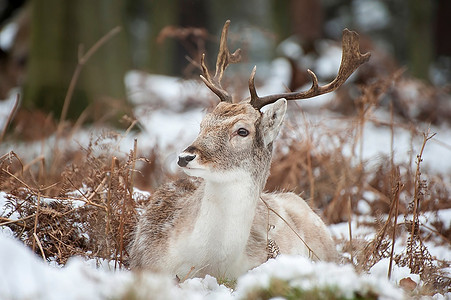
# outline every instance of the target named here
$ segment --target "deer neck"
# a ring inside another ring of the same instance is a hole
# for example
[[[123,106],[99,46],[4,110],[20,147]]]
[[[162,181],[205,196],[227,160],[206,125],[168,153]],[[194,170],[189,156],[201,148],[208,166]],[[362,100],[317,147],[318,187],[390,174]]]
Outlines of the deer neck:
[[[255,186],[255,182],[249,175],[243,174],[237,174],[236,179],[225,182],[218,182],[205,180],[203,184],[203,193],[199,212],[193,229],[188,242],[190,251],[196,251],[198,260],[196,267],[215,268],[222,271],[226,274],[234,274],[233,265],[242,260],[245,254],[246,245],[249,238],[251,227],[254,219],[257,202],[261,192],[261,188]]]

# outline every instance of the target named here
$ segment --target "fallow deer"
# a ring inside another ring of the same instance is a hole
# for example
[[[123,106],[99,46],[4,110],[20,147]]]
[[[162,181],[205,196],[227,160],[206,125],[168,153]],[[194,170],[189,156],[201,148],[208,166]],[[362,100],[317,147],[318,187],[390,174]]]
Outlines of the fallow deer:
[[[358,67],[369,59],[370,53],[360,54],[357,34],[346,29],[343,32],[342,60],[337,77],[327,85],[319,86],[316,75],[308,69],[313,82],[312,86],[308,91],[277,94],[259,98],[254,84],[255,66],[249,80],[250,98],[234,104],[230,95],[221,85],[221,80],[227,65],[240,61],[240,50],[230,53],[227,46],[227,35],[230,21],[226,21],[222,31],[215,75],[211,77],[202,56],[201,65],[203,73],[200,78],[221,100],[214,110],[206,115],[200,125],[200,133],[193,143],[179,155],[178,164],[189,177],[168,184],[156,190],[139,219],[130,248],[130,267],[181,276],[201,277],[207,274],[218,277],[234,278],[280,253],[304,255],[316,260],[334,261],[337,256],[335,246],[326,226],[321,219],[306,203],[303,199],[293,193],[267,193],[263,191],[269,172],[274,141],[281,127],[287,107],[287,100],[304,99],[331,92],[341,86]]]

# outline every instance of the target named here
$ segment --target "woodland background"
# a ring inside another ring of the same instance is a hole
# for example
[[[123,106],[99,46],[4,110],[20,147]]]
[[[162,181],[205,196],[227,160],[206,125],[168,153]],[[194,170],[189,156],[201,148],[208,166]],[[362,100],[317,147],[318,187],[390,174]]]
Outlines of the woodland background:
[[[77,118],[89,103],[105,102],[109,106],[127,104],[124,76],[129,69],[137,69],[152,73],[189,77],[197,76],[198,70],[187,61],[186,56],[198,62],[202,52],[215,53],[218,33],[225,19],[231,19],[234,25],[233,31],[239,34],[238,40],[245,43],[248,64],[260,64],[282,54],[277,52],[277,46],[288,38],[296,39],[307,53],[317,51],[314,44],[321,39],[340,39],[342,29],[346,27],[356,30],[363,36],[362,49],[376,48],[386,53],[389,67],[407,66],[407,74],[439,86],[449,84],[451,77],[451,43],[449,36],[451,4],[446,0],[431,1],[413,0],[372,1],[366,0],[259,0],[245,1],[175,0],[163,1],[143,0],[131,1],[121,0],[77,1],[39,0],[29,1],[19,0],[13,1],[1,0],[0,5],[0,28],[16,32],[14,38],[5,36],[0,51],[0,99],[5,99],[12,87],[23,86],[23,108],[40,110],[52,113],[55,119],[59,118],[67,88],[72,77],[80,51],[79,44],[83,44],[85,50],[115,26],[122,27],[121,33],[109,41],[109,46],[101,48],[85,67],[74,90],[73,100],[68,112],[69,118]],[[292,83],[291,88],[297,88],[301,83]],[[385,72],[385,77],[391,73],[389,68]],[[210,63],[215,58],[211,54]]]
[[[0,267],[10,272],[0,272],[0,296],[7,299],[48,298],[52,290],[56,299],[70,289],[76,299],[78,279],[88,286],[89,277],[69,263],[62,290],[52,289],[56,277],[53,268],[64,266],[75,257],[81,257],[97,269],[118,270],[100,280],[103,288],[86,288],[89,296],[101,290],[100,300],[110,293],[119,276],[125,276],[127,284],[115,284],[121,291],[117,299],[137,299],[144,284],[142,279],[127,271],[127,248],[136,218],[151,193],[163,183],[181,175],[175,165],[177,153],[195,138],[202,115],[217,104],[217,100],[199,80],[199,59],[205,52],[209,66],[214,66],[220,33],[225,20],[230,18],[229,49],[243,48],[243,61],[226,69],[224,84],[238,98],[248,97],[247,82],[253,65],[258,65],[256,83],[260,94],[307,89],[311,83],[306,70],[311,68],[325,84],[336,76],[341,54],[340,43],[342,29],[346,27],[359,33],[361,53],[371,51],[371,59],[336,92],[304,102],[290,101],[284,129],[277,141],[267,191],[292,190],[301,195],[326,221],[335,239],[344,265],[353,267],[334,277],[315,274],[316,282],[332,279],[334,287],[308,290],[306,298],[337,295],[336,285],[355,298],[371,299],[393,292],[382,279],[389,278],[394,287],[410,297],[435,296],[437,300],[451,296],[451,42],[449,38],[451,2],[447,0],[428,1],[420,0],[282,0],[219,1],[207,0],[113,0],[47,0],[13,1],[0,0],[0,100],[0,171],[0,245]],[[257,279],[249,286],[233,279],[218,279],[220,286],[209,277],[200,281],[189,280],[175,291],[170,283],[146,278],[162,293],[193,292],[192,299],[201,296],[256,298],[286,297],[301,292],[291,284],[300,278],[277,277],[277,260],[266,273],[277,278],[266,285]],[[51,271],[34,262],[26,264],[30,251],[7,243],[5,236],[13,237],[53,267]],[[30,277],[30,284],[17,287],[11,278],[32,274],[30,266],[43,277]],[[371,291],[361,294],[365,274],[373,275]],[[292,262],[293,272],[282,269],[284,275],[307,269],[306,262]],[[352,289],[339,279],[358,276]],[[326,266],[328,270],[342,267]]]

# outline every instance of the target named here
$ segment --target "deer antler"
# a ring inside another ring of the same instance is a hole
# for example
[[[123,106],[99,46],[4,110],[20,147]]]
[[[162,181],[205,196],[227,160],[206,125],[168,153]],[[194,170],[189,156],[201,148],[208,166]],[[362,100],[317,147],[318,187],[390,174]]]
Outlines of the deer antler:
[[[343,30],[342,45],[342,59],[338,74],[333,81],[323,86],[318,86],[318,80],[315,74],[309,68],[308,72],[312,79],[312,86],[309,90],[301,92],[294,92],[277,94],[260,97],[257,94],[254,82],[256,67],[254,67],[249,80],[249,89],[251,97],[250,103],[255,109],[259,110],[266,105],[274,102],[281,98],[285,98],[287,100],[294,100],[305,99],[328,93],[333,91],[340,87],[358,67],[369,60],[371,54],[369,53],[361,54],[359,48],[359,40],[358,35],[356,32],[345,29]]]
[[[232,97],[222,88],[221,83],[222,78],[225,70],[230,63],[238,63],[241,59],[241,49],[237,49],[233,54],[229,52],[227,45],[227,39],[228,29],[230,24],[230,20],[227,20],[224,25],[222,31],[220,42],[220,47],[217,58],[216,67],[216,71],[214,77],[215,78],[211,78],[207,67],[205,63],[205,54],[202,55],[201,61],[201,65],[203,73],[200,77],[207,86],[211,90],[223,101],[232,103]]]

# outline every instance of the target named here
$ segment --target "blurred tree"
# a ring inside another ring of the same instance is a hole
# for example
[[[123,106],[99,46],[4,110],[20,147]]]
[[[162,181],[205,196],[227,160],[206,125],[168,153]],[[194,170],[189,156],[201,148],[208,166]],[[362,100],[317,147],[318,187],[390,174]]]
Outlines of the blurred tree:
[[[429,80],[429,67],[432,62],[434,52],[433,47],[434,45],[432,36],[433,22],[432,24],[433,9],[433,5],[432,1],[416,0],[409,0],[408,3],[409,18],[408,23],[408,32],[407,36],[408,40],[408,63],[410,72],[416,77],[426,80]]]
[[[314,46],[315,41],[322,38],[323,29],[324,11],[321,1],[315,0],[272,0],[272,17],[274,21],[274,28],[278,36],[278,42],[280,42],[294,33],[299,39],[306,53],[313,51],[315,51]]]
[[[83,54],[102,37],[113,28],[123,23],[122,16],[125,0],[76,0],[32,0],[31,5],[31,25],[30,48],[27,75],[24,91],[24,107],[29,108],[36,108],[48,112],[52,112],[57,119],[61,112],[66,93],[78,61],[79,47],[82,43]],[[125,104],[124,72],[129,68],[129,58],[126,41],[126,37],[123,31],[97,50],[83,68],[73,94],[67,117],[74,119],[91,104],[98,104],[99,100],[103,100],[102,109],[92,109],[93,112],[105,114],[105,101],[117,107],[118,102],[112,104],[112,100],[119,100],[119,106]]]
[[[165,26],[178,25],[179,8],[178,4],[180,0],[172,0],[158,1],[148,0],[149,18],[150,35],[149,42],[149,55],[148,66],[151,73],[169,74],[173,75],[177,72],[176,63],[175,65],[174,57],[176,42],[174,39],[158,39],[160,32]]]

